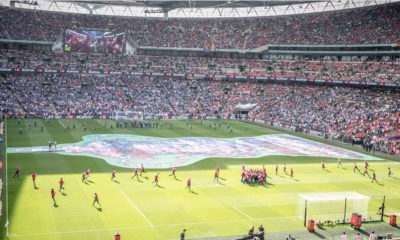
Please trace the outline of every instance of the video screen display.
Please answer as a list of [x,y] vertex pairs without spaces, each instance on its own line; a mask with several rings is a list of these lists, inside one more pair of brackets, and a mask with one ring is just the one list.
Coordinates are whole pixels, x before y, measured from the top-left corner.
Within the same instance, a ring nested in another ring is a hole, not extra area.
[[65,30],[65,34],[64,41],[65,44],[64,51],[70,52],[69,51],[85,52],[118,54],[125,53],[126,49],[126,44],[125,33],[117,33],[97,31],[83,30]]

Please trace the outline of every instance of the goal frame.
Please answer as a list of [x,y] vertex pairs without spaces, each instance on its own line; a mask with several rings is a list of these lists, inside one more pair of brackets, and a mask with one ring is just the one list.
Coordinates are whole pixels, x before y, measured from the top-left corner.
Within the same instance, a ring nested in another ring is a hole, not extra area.
[[[344,216],[343,217],[343,222],[346,222],[346,216],[348,212],[349,208],[363,215],[364,219],[368,217],[368,208],[370,197],[361,194],[353,191],[354,192],[339,192],[317,193],[302,193],[297,195],[297,202],[296,217],[304,221],[304,226],[306,226],[307,219],[310,218],[309,214],[313,207],[312,204],[327,204],[331,203],[337,206],[338,212],[333,214],[332,214],[336,220],[341,218],[340,215]],[[317,216],[328,216],[325,214],[315,214],[310,217]],[[339,209],[342,209],[342,212],[339,212]],[[353,203],[353,206],[350,204]]]

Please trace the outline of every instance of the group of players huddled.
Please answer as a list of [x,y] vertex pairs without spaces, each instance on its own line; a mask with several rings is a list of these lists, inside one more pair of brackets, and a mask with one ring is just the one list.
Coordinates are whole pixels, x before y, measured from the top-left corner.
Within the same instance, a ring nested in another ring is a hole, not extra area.
[[[263,184],[268,182],[267,181],[268,176],[264,164],[262,168],[263,169],[255,169],[249,168],[251,169],[246,169],[244,165],[242,165],[241,181],[244,185],[244,183],[250,184],[255,183],[261,185],[265,185]],[[285,175],[290,175],[291,178],[295,177],[294,176],[294,171],[292,167],[289,172],[287,172],[287,168],[286,164],[283,164],[283,171]],[[275,167],[275,174],[278,175],[279,167],[278,163]]]
[[264,182],[267,182],[267,174],[264,165],[262,169],[255,169],[249,168],[251,169],[246,169],[244,165],[242,165],[241,181],[244,185],[244,183],[250,184],[253,183],[257,183],[261,185],[264,185]]

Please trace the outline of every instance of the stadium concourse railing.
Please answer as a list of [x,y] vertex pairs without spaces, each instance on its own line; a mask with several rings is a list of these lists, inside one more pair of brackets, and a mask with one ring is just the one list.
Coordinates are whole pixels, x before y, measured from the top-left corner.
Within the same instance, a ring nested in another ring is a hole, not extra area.
[[173,73],[151,72],[141,72],[119,71],[90,70],[79,70],[57,69],[38,69],[16,68],[1,68],[0,72],[23,73],[58,73],[63,74],[67,73],[92,74],[119,75],[149,76],[177,77],[194,78],[222,79],[233,80],[255,80],[269,82],[291,82],[302,83],[325,84],[339,85],[362,86],[369,86],[386,87],[395,88],[400,87],[400,84],[396,83],[373,82],[365,81],[354,81],[332,80],[321,79],[303,78],[272,77],[264,76],[242,75],[233,75],[211,74],[182,73]]

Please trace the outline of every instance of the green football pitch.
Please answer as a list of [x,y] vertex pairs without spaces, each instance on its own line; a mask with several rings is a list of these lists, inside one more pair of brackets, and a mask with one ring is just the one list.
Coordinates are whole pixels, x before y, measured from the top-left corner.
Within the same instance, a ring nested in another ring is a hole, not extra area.
[[[378,183],[371,183],[370,177],[353,171],[353,162],[357,162],[361,169],[363,161],[343,158],[343,166],[336,168],[336,158],[287,156],[268,156],[257,158],[208,158],[186,166],[178,167],[176,173],[177,179],[169,176],[171,169],[148,169],[140,179],[131,179],[134,169],[114,167],[108,164],[103,159],[84,156],[71,156],[45,152],[29,153],[6,153],[7,148],[47,146],[49,139],[56,140],[58,144],[75,143],[81,141],[83,136],[91,134],[131,134],[164,138],[195,137],[222,138],[247,137],[282,133],[274,130],[250,124],[234,121],[224,121],[221,128],[210,128],[207,120],[202,124],[197,120],[188,121],[194,129],[187,128],[186,121],[174,121],[172,129],[168,128],[170,121],[164,120],[164,129],[156,128],[137,129],[131,128],[108,128],[113,121],[107,119],[108,127],[104,127],[105,120],[52,120],[48,123],[42,120],[24,119],[20,124],[15,120],[8,120],[5,124],[3,148],[2,237],[8,235],[10,239],[42,240],[73,239],[112,239],[116,232],[121,233],[121,239],[178,239],[181,230],[187,228],[187,238],[199,238],[245,234],[251,226],[264,225],[266,232],[294,231],[304,229],[303,221],[296,217],[298,193],[355,192],[371,197],[368,205],[369,217],[378,218],[376,212],[386,195],[386,212],[400,212],[400,164],[396,162],[383,160],[369,161],[370,167],[377,175]],[[265,186],[241,184],[240,177],[242,164],[247,168],[260,169],[265,165],[268,175],[268,182]],[[294,179],[282,172],[283,163],[295,171]],[[85,182],[81,181],[82,171],[91,168],[91,175]],[[213,182],[215,169],[219,165],[221,169],[219,182]],[[156,172],[160,172],[159,187],[152,183]],[[13,177],[17,164],[21,166],[21,173],[18,179]],[[101,206],[92,205],[95,191],[98,195]],[[65,180],[65,189],[60,192],[58,182],[61,177]],[[186,180],[192,178],[192,191],[186,190]],[[53,187],[56,192],[56,205],[51,198],[50,191]],[[37,173],[36,188],[34,188],[31,176],[33,172]],[[392,167],[393,177],[387,177],[387,167]],[[327,170],[323,171],[320,163],[323,159],[327,164]],[[66,132],[65,127],[74,123],[76,128]],[[116,178],[111,181],[111,170],[116,169]],[[280,166],[279,174],[275,175],[275,164]],[[4,228],[5,220],[8,216],[9,222],[8,229]],[[233,132],[227,131],[227,123],[232,126]],[[82,125],[87,122],[87,130],[83,132]],[[17,133],[21,126],[22,134]],[[31,130],[27,129],[30,122]],[[36,120],[37,127],[33,127]]]

